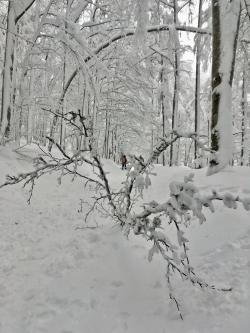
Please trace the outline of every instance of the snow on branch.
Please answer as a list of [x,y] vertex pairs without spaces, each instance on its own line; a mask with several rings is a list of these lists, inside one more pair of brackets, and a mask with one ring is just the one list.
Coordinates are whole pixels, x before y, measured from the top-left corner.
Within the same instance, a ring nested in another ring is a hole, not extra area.
[[[132,36],[135,34],[136,30],[134,29],[124,29],[122,32],[115,35],[99,45],[98,47],[94,49],[91,53],[92,55],[87,56],[84,61],[89,62],[93,57],[97,55],[102,51],[117,41],[118,41],[127,37]],[[178,25],[174,27],[178,31],[182,31],[201,34],[210,35],[211,35],[211,31],[207,29],[193,27],[191,26],[180,26]],[[150,33],[151,32],[168,31],[172,28],[171,27],[172,26],[164,24],[160,25],[150,26],[146,28],[146,31]],[[76,76],[79,72],[81,68],[78,68],[73,71],[66,84],[60,100],[63,100],[66,94],[69,87]]]

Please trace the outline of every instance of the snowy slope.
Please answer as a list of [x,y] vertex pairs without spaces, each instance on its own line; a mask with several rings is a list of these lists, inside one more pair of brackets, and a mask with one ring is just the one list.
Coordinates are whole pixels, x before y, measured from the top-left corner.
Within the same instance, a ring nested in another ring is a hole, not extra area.
[[[71,182],[71,178],[64,178],[60,187],[55,176],[49,175],[39,181],[36,186],[30,206],[25,203],[29,191],[18,186],[1,189],[0,194],[0,333],[100,333],[144,333],[175,333],[248,332],[250,323],[250,213],[244,211],[240,208],[234,212],[219,205],[216,214],[207,213],[208,221],[201,226],[196,221],[188,228],[187,233],[190,240],[190,255],[197,272],[209,282],[220,287],[233,286],[232,293],[223,293],[203,291],[177,280],[176,285],[185,320],[180,322],[175,309],[169,304],[168,293],[164,279],[165,270],[164,263],[156,256],[151,264],[147,260],[147,250],[149,246],[144,240],[133,236],[128,240],[124,237],[118,227],[106,218],[96,215],[92,216],[87,226],[84,221],[84,214],[80,212],[80,198],[85,201],[91,195],[80,181]],[[195,171],[196,182],[205,192],[215,188],[250,195],[250,168],[237,168],[206,178],[204,169]],[[168,183],[174,179],[181,179],[191,171],[186,168],[164,168],[156,165],[157,176],[152,178],[152,188],[144,194],[144,201],[155,199],[162,202],[168,199]],[[0,148],[0,182],[3,183],[5,173],[13,174],[32,168],[31,159],[34,155],[33,149],[22,150],[23,155],[14,153],[6,148]],[[106,167],[109,171],[109,177],[114,187],[118,187],[125,174],[110,161],[105,161]]]

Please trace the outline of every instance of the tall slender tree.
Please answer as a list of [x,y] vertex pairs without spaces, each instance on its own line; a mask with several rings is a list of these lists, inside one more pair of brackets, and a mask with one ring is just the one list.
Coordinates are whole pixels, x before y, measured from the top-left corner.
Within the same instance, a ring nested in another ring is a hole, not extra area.
[[[200,81],[201,77],[200,70],[201,50],[200,51],[201,45],[200,41],[200,37],[198,34],[196,44],[196,59],[195,80],[195,131],[199,136],[200,124]],[[203,0],[199,0],[198,15],[198,28],[201,28],[202,22],[202,8]],[[196,159],[198,156],[198,146],[197,141],[195,141],[194,146],[194,158]]]

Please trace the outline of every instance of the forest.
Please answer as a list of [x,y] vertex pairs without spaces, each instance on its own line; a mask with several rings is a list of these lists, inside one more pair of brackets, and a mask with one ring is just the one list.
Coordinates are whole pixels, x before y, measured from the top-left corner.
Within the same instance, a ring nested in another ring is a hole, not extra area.
[[0,333],[100,333],[154,333],[223,333],[248,332],[250,303],[250,231],[249,222],[250,200],[250,0],[0,0],[0,259]]
[[[170,151],[162,154],[159,163],[166,165],[193,164],[196,159],[202,158],[203,163],[207,164],[209,159],[205,150],[199,147],[203,144],[215,151],[219,151],[219,136],[221,140],[221,150],[224,158],[237,165],[249,164],[248,138],[249,120],[247,109],[249,101],[249,5],[246,1],[232,1],[230,6],[222,1],[222,8],[217,5],[218,1],[127,1],[62,1],[21,1],[1,1],[1,66],[2,70],[1,89],[1,142],[10,141],[20,142],[23,137],[29,143],[35,141],[44,146],[50,139],[50,150],[54,141],[66,149],[77,150],[84,142],[77,131],[68,126],[68,122],[78,117],[88,118],[93,124],[93,135],[98,151],[103,157],[118,160],[120,154],[132,145],[135,151],[148,154],[160,138],[175,130],[181,129],[194,133],[203,142],[179,139],[171,145]],[[228,140],[234,142],[230,148]]]

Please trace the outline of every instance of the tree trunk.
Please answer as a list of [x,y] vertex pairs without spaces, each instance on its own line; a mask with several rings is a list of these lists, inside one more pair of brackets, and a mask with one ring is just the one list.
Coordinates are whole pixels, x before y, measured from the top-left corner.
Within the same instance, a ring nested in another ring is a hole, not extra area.
[[35,0],[25,0],[23,3],[23,7],[20,8],[19,3],[18,6],[16,0],[9,0],[8,10],[7,17],[7,26],[5,46],[4,65],[2,87],[1,115],[0,118],[0,143],[5,141],[5,137],[9,136],[11,121],[11,117],[13,114],[13,97],[14,91],[13,76],[14,58],[15,44],[15,40],[17,32],[17,26],[18,22],[30,7],[31,7]]
[[240,17],[240,0],[233,0],[229,2],[226,0],[212,0],[213,33],[212,54],[212,103],[211,126],[211,149],[215,152],[211,157],[208,173],[209,175],[219,171],[229,164],[232,158],[232,83],[233,79],[235,58]]
[[1,108],[1,117],[0,138],[0,142],[3,142],[5,137],[9,137],[11,115],[12,113],[12,103],[11,103],[13,92],[13,86],[12,86],[14,59],[15,36],[16,30],[15,17],[14,2],[10,0],[9,2],[7,18],[7,26],[6,37],[5,50],[3,72],[2,95]]
[[28,102],[29,100],[28,106],[27,125],[27,142],[29,145],[32,141],[33,137],[33,125],[35,113],[35,104],[33,98],[34,77],[34,70],[31,70],[30,73],[29,92],[29,97]]
[[[165,137],[166,116],[165,111],[165,101],[164,88],[165,90],[164,81],[164,61],[162,55],[161,58],[161,66],[162,66],[160,74],[160,83],[161,87],[160,100],[160,107],[162,119],[162,137]],[[165,160],[165,155],[163,151],[162,156],[162,163],[164,167],[166,165]]]
[[[179,88],[179,49],[178,51],[179,45],[179,38],[177,30],[175,33],[176,34],[175,38],[174,59],[174,89],[173,93],[172,114],[172,130],[176,129],[178,126],[178,110]],[[176,144],[172,143],[170,147],[170,166],[174,166],[177,162],[176,153]],[[178,9],[177,2],[178,1],[174,0],[174,25],[176,26],[178,23]]]
[[[60,126],[60,138],[59,142],[61,147],[64,149],[65,147],[65,122],[63,118],[66,108],[66,101],[65,98],[61,105],[61,114],[62,114]],[[64,89],[66,77],[66,69],[67,53],[65,48],[64,51],[64,55],[63,72],[63,89]]]
[[108,152],[108,133],[109,129],[108,112],[106,108],[105,117],[105,129],[104,134],[103,151],[103,157],[106,158],[107,158]]
[[241,93],[242,91],[241,98],[241,151],[240,158],[241,156],[240,163],[242,167],[244,165],[245,157],[245,134],[246,128],[245,124],[246,120],[246,103],[247,105],[246,96],[246,84],[245,86],[246,80],[246,72],[245,67],[244,65],[242,76],[242,84]]
[[213,151],[218,151],[219,144],[218,141],[219,140],[218,131],[216,127],[218,120],[219,102],[220,98],[220,94],[216,90],[217,86],[221,85],[221,76],[219,71],[220,65],[220,53],[221,43],[220,20],[220,8],[218,4],[218,0],[212,0],[212,16],[213,22],[212,29],[213,27],[212,50],[212,104],[211,127],[211,147]]
[[[65,112],[66,107],[66,103],[65,98],[63,102],[61,105],[61,112],[62,114],[60,128],[60,145],[64,150],[65,148],[65,122],[63,118],[63,116]],[[65,44],[64,46],[64,50],[63,69],[63,84],[62,88],[64,92],[66,81],[66,73],[67,55],[67,50]],[[70,7],[70,2],[71,1],[67,0],[66,3],[65,23],[65,35],[67,32],[67,24]]]
[[[200,125],[200,46],[200,37],[198,34],[197,38],[196,53],[196,70],[195,91],[195,132],[198,136],[199,135]],[[198,28],[200,28],[202,24],[202,0],[199,1],[198,18]],[[194,158],[196,159],[198,156],[198,145],[196,141],[195,140],[194,151]]]

